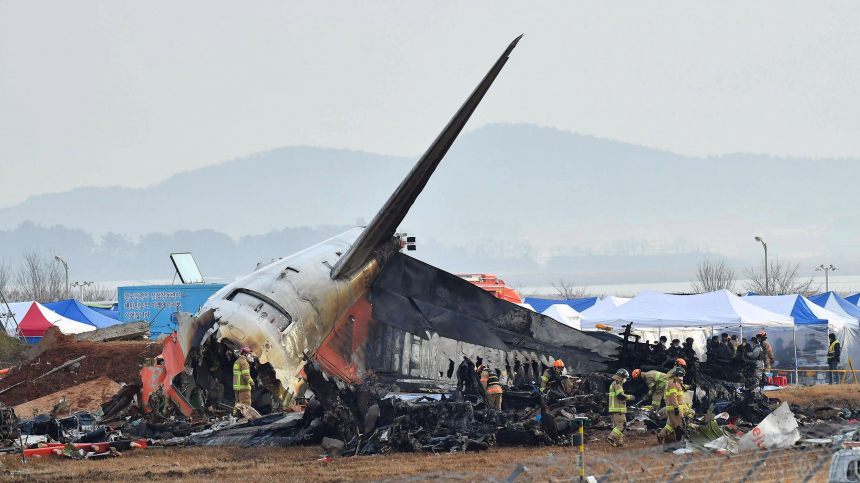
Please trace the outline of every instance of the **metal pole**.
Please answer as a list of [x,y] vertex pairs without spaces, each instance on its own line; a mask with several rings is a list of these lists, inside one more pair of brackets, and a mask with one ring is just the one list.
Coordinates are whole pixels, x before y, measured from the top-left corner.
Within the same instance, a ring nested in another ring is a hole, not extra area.
[[83,289],[84,285],[82,284],[79,286],[80,290],[80,294],[79,301],[82,301],[83,299]]
[[766,294],[764,295],[770,295],[769,288],[769,275],[768,271],[767,252],[767,245],[762,240],[763,248],[764,246],[765,262],[765,267],[766,287]]
[[824,271],[825,271],[826,281],[826,292],[829,292],[829,268],[825,268]]
[[70,298],[69,278],[68,271],[68,265],[64,260],[63,263],[65,268],[66,282],[66,298]]
[[585,475],[584,452],[584,422],[579,426],[580,446],[579,444],[580,458],[580,481],[585,481]]
[[796,331],[796,324],[793,323],[793,336],[794,346],[795,368],[795,385],[799,385],[799,374],[798,367],[799,363],[797,355]]

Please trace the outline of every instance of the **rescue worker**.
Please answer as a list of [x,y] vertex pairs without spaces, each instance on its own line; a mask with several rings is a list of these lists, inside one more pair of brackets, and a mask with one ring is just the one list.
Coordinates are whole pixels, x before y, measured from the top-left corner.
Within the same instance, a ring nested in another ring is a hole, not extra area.
[[767,335],[765,331],[760,331],[757,336],[759,340],[762,350],[765,356],[764,372],[768,373],[771,372],[771,368],[775,360],[772,348],[769,342],[767,342]]
[[760,384],[764,370],[764,361],[765,355],[762,350],[758,337],[753,337],[751,340],[750,350],[746,355],[747,360],[754,361],[756,366],[756,380],[757,384]]
[[667,424],[657,436],[658,441],[661,445],[665,442],[680,441],[683,439],[684,429],[684,417],[690,414],[691,410],[684,404],[683,393],[683,386],[682,382],[686,372],[682,367],[676,367],[670,371],[668,386],[665,396],[666,398]]
[[[243,404],[250,407],[252,403],[251,394],[251,390],[254,385],[254,381],[251,377],[250,372],[249,362],[253,360],[253,356],[249,347],[241,347],[239,356],[234,363],[233,368],[233,386],[236,405]],[[234,411],[235,416],[242,414],[237,407]]]
[[841,345],[834,333],[830,333],[829,336],[830,343],[827,355],[827,361],[829,369],[828,376],[828,383],[832,384],[839,379],[834,371],[836,371],[841,357]]
[[561,383],[561,377],[564,367],[563,361],[561,359],[554,361],[552,368],[548,368],[542,373],[540,391],[541,393],[560,387]]
[[640,369],[635,369],[633,372],[633,379],[643,378],[648,387],[648,392],[642,400],[646,401],[650,398],[653,409],[659,409],[660,405],[663,400],[668,381],[667,374],[654,370],[643,373]]
[[501,411],[502,396],[503,392],[497,372],[494,370],[489,370],[488,368],[484,368],[481,377],[482,385],[485,389],[490,406],[497,411]]
[[489,376],[489,372],[487,368],[482,363],[476,367],[476,372],[479,377],[481,385],[485,392],[486,392],[488,384]]
[[612,431],[606,439],[613,446],[618,447],[623,446],[623,432],[626,424],[627,402],[633,400],[634,396],[625,394],[623,387],[624,382],[630,375],[628,371],[622,368],[618,370],[612,379],[608,396],[609,400],[608,409],[613,427]]
[[737,357],[737,353],[738,349],[741,344],[741,341],[739,340],[737,335],[731,335],[730,340],[731,345],[734,347],[734,357]]

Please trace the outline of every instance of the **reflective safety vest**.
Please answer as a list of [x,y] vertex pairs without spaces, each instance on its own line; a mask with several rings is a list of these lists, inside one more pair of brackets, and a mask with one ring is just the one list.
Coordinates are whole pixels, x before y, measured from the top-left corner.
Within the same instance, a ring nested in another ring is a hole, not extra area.
[[649,395],[654,394],[657,390],[661,390],[667,386],[668,382],[668,378],[667,374],[655,370],[646,372],[643,375],[645,378],[649,391]]
[[234,363],[233,368],[233,389],[238,391],[241,390],[251,390],[250,380],[251,380],[249,365],[247,360],[244,356],[240,356]]
[[828,350],[827,357],[828,359],[832,359],[836,358],[836,350],[840,345],[839,341],[838,340],[834,340],[830,345]]
[[627,413],[627,401],[633,399],[633,396],[625,394],[622,383],[618,380],[614,380],[610,386],[610,390],[608,395],[609,399],[609,413]]
[[541,379],[541,386],[540,391],[542,392],[547,389],[551,389],[557,386],[561,382],[560,378],[558,374],[554,368],[547,368],[543,373]]
[[502,389],[500,384],[499,379],[495,371],[490,371],[487,382],[487,387],[486,392],[489,394],[502,393]]
[[682,410],[684,409],[683,388],[681,382],[676,379],[672,378],[668,385],[668,388],[665,394],[666,411],[673,411],[677,407]]

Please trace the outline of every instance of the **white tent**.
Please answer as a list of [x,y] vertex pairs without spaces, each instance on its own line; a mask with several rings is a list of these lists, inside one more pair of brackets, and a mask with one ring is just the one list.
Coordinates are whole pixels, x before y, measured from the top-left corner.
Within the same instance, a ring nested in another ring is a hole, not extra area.
[[10,312],[6,312],[6,305],[0,305],[0,321],[2,321],[4,328],[7,334],[13,337],[17,337],[16,330],[16,322],[19,324],[30,309],[34,302],[19,302],[8,304]]
[[610,296],[599,301],[589,308],[581,312],[583,318],[595,317],[615,308],[627,302],[632,299]]
[[708,293],[693,295],[671,295],[648,291],[643,292],[626,303],[597,316],[585,318],[581,325],[583,329],[593,329],[598,324],[617,326],[633,322],[635,328],[671,328],[675,327],[692,328],[753,327],[793,327],[792,317],[771,312],[758,307],[725,290]]
[[581,314],[571,307],[565,304],[553,304],[545,310],[542,314],[552,318],[565,325],[579,330],[581,321],[583,318],[582,314]]
[[[860,329],[857,318],[843,315],[824,308],[800,295],[783,295],[779,296],[749,296],[744,299],[759,307],[778,313],[791,315],[795,321],[796,327],[791,350],[797,349],[792,365],[792,369],[825,365],[827,349],[829,345],[828,332],[835,333],[842,346],[841,367],[845,365],[849,356],[852,360],[860,360]],[[781,345],[775,335],[769,332],[768,340],[774,348],[775,356],[780,361]],[[791,351],[785,351],[783,358],[791,356]],[[776,364],[782,368],[786,368],[784,364]]]
[[613,332],[621,333],[625,324],[632,323],[632,329],[646,340],[655,341],[661,336],[665,336],[670,340],[676,338],[683,342],[687,338],[693,338],[693,346],[700,358],[705,352],[705,340],[717,330],[736,327],[742,334],[745,327],[754,327],[756,332],[762,327],[784,327],[793,328],[793,317],[773,313],[755,306],[725,290],[708,293],[693,295],[671,295],[649,291],[645,291],[622,305],[598,315],[585,318],[581,323],[582,330],[595,329],[598,324],[613,327]]

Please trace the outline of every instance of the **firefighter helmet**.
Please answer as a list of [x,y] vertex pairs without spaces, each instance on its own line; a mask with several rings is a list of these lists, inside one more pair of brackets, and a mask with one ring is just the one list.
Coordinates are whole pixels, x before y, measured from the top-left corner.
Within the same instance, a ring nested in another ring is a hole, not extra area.
[[252,352],[250,348],[246,346],[240,349],[240,354],[242,355],[249,354]]
[[634,369],[632,373],[632,377],[635,379],[639,377],[641,374],[641,370],[639,369]]
[[682,367],[679,367],[681,366],[673,368],[670,372],[670,376],[681,378],[685,377],[686,373],[686,370]]
[[622,368],[616,372],[616,375],[622,378],[622,379],[626,379],[630,377],[629,373],[626,369]]
[[675,363],[677,367],[682,367],[686,368],[686,362],[683,358],[680,358],[676,359]]
[[564,366],[564,365],[563,361],[559,359],[560,360],[556,360],[553,365],[558,368],[563,368]]

